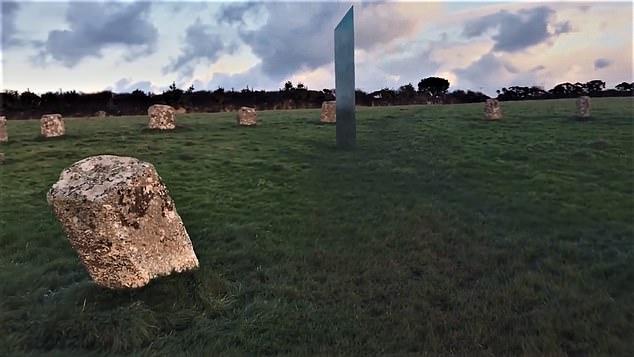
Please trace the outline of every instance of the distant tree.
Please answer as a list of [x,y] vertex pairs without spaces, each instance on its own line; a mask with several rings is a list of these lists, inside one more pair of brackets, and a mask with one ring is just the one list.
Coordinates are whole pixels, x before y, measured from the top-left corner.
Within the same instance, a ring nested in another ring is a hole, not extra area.
[[432,96],[437,100],[438,100],[440,96],[446,94],[447,91],[451,83],[446,79],[438,77],[428,77],[421,80],[418,84],[418,89],[419,93],[424,94],[428,94]]
[[455,100],[451,102],[466,103],[470,103],[483,102],[490,97],[480,92],[476,92],[469,90],[466,92],[463,90],[456,90],[447,95]]
[[176,106],[180,104],[181,104],[182,97],[184,93],[184,91],[176,87],[175,81],[169,86],[169,90],[163,92],[163,98],[166,103],[171,106]]
[[284,89],[287,91],[289,91],[293,89],[293,85],[291,81],[287,81],[284,85]]
[[40,104],[40,97],[33,93],[28,89],[27,90],[27,91],[21,93],[19,97],[19,101],[22,108],[27,109],[33,109],[39,106]]
[[585,85],[580,87],[580,83],[573,84],[568,82],[562,83],[555,86],[555,87],[548,91],[554,98],[568,98],[577,96],[581,95],[585,93]]
[[57,93],[49,91],[41,95],[40,100],[40,107],[47,111],[61,111],[60,97]]
[[324,96],[324,100],[329,101],[335,100],[335,97],[332,89],[326,89],[326,88],[322,90],[322,92]]
[[522,86],[513,86],[508,88],[504,88],[496,91],[498,94],[497,99],[502,101],[513,100],[526,100],[539,99],[548,96],[548,92],[537,86],[528,87]]
[[585,82],[585,87],[587,94],[593,95],[597,95],[601,93],[605,88],[606,84],[604,81],[598,80],[593,80],[586,83]]
[[399,87],[398,91],[400,96],[406,99],[410,100],[416,97],[416,91],[414,87],[411,83]]
[[139,89],[135,89],[131,94],[133,97],[142,98],[147,96],[145,92]]
[[356,89],[355,92],[355,103],[358,105],[370,105],[372,101],[371,95],[360,89]]
[[634,83],[631,83],[623,82],[615,86],[616,90],[625,92],[632,91],[634,87]]
[[303,83],[299,82],[297,85],[297,89],[307,89]]

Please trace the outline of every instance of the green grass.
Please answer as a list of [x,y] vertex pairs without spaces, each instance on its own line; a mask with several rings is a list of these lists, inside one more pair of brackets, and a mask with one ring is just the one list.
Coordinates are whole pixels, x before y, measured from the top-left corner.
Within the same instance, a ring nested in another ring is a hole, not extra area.
[[[193,356],[227,354],[349,354],[572,355],[633,355],[634,347],[634,183],[632,99],[593,99],[593,119],[575,121],[573,100],[503,103],[504,121],[483,122],[483,105],[419,106],[358,109],[358,149],[353,151],[335,150],[335,126],[318,124],[318,110],[259,112],[261,123],[257,128],[236,128],[233,113],[193,114],[177,117],[182,128],[168,134],[144,131],[145,117],[66,120],[68,138],[41,141],[38,121],[9,121],[10,143],[0,146],[7,158],[0,171],[0,355],[44,353],[61,355],[123,353],[172,356],[186,352]],[[105,153],[132,156],[154,163],[169,189],[193,242],[202,267],[197,272],[160,279],[140,290],[119,292],[100,289],[91,282],[46,203],[45,194],[64,168],[87,156]]]

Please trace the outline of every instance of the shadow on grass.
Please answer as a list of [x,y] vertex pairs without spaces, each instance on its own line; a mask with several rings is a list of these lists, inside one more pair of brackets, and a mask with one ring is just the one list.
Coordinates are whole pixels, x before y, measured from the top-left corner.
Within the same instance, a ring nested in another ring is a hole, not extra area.
[[41,135],[39,135],[33,138],[32,141],[37,142],[51,142],[58,141],[73,140],[78,139],[81,137],[77,135],[71,135],[65,134],[67,135],[52,137],[45,137]]
[[323,126],[327,127],[331,126],[332,127],[336,127],[336,122],[331,122],[333,123],[327,122],[322,122],[319,120],[312,119],[308,119],[304,121],[304,124],[319,126]]
[[180,124],[176,125],[175,129],[167,130],[148,128],[144,123],[143,125],[139,125],[139,126],[141,133],[146,134],[146,133],[153,134],[161,134],[172,133],[185,132],[195,130],[189,126]]

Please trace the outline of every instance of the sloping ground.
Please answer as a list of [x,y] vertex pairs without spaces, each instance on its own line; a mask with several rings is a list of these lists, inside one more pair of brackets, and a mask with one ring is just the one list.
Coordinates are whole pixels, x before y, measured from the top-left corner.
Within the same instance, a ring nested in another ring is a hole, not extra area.
[[[335,126],[319,125],[319,110],[260,112],[261,124],[255,128],[236,128],[233,114],[189,115],[177,118],[180,128],[170,134],[143,130],[146,117],[67,121],[67,139],[38,140],[38,121],[9,122],[10,143],[0,148],[8,158],[0,170],[0,355],[13,355],[21,351],[75,354],[116,352],[154,355],[251,353],[266,354],[446,354],[517,355],[570,354],[633,355],[634,351],[634,283],[633,115],[631,98],[593,99],[593,119],[583,122],[574,120],[574,100],[503,103],[504,121],[482,122],[482,104],[361,109],[358,114],[358,149],[349,153],[334,150]],[[84,157],[104,153],[133,156],[154,163],[169,188],[189,232],[201,264],[200,271],[157,281],[140,291],[115,292],[98,289],[90,281],[47,206],[44,195],[64,168]]]

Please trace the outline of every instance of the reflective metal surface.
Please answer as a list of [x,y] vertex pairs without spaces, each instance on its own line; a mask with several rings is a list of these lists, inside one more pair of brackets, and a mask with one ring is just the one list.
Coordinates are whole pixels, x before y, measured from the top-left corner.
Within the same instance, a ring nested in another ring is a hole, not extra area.
[[354,148],[356,144],[355,92],[355,74],[354,51],[354,13],[352,6],[334,30],[335,41],[335,53],[336,119],[336,140],[338,148]]

